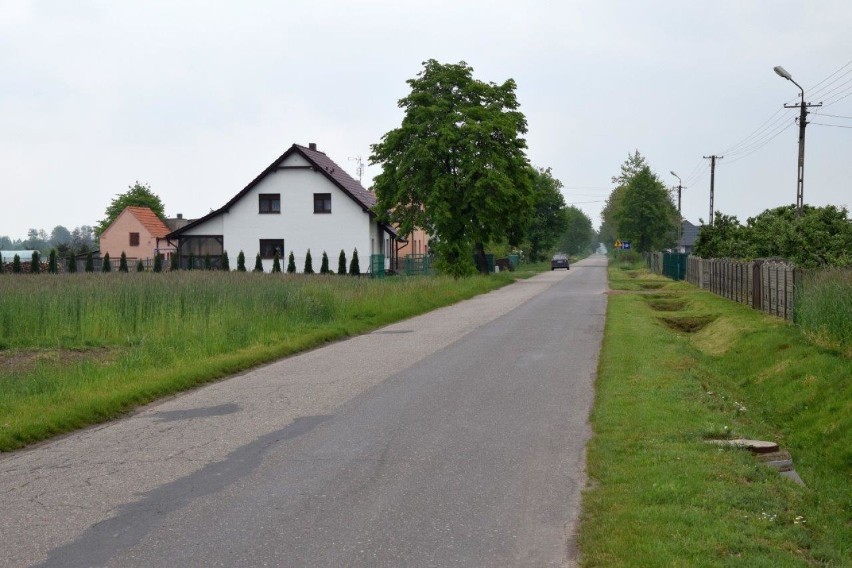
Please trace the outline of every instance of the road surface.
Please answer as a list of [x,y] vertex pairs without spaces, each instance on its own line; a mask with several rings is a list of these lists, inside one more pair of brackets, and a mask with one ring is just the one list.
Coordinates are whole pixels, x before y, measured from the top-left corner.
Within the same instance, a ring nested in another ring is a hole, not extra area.
[[339,343],[286,359],[146,408],[129,417],[0,458],[0,566],[572,566],[577,556],[574,538],[584,474],[584,448],[590,434],[587,422],[605,316],[606,259],[595,255],[565,271],[549,272],[491,293]]

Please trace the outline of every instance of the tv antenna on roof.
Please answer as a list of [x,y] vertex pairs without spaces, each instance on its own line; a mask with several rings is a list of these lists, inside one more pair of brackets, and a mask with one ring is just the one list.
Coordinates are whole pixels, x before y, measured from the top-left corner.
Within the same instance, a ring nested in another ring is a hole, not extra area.
[[349,157],[348,160],[356,162],[356,172],[358,179],[359,183],[361,183],[363,174],[364,166],[361,155],[354,157]]

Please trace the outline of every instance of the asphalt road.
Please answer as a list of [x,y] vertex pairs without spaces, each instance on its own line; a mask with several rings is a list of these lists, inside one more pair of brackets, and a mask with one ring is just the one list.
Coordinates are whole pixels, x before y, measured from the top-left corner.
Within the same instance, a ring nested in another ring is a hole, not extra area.
[[0,458],[0,565],[60,566],[572,566],[576,556],[574,537],[584,473],[584,446],[590,434],[587,422],[606,308],[605,258],[595,256],[564,271],[552,272],[369,334],[293,357],[149,407],[131,417]]

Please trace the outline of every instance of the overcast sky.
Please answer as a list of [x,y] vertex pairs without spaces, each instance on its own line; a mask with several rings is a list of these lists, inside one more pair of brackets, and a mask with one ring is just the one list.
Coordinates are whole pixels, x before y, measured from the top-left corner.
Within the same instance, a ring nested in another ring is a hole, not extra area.
[[[470,63],[478,79],[500,83],[513,77],[528,124],[528,155],[533,165],[551,168],[564,185],[565,200],[583,209],[595,223],[622,161],[636,148],[667,184],[676,184],[672,169],[684,179],[683,214],[694,223],[709,216],[709,154],[724,155],[716,170],[716,209],[744,220],[768,208],[795,202],[798,128],[784,102],[796,103],[799,89],[773,72],[774,65],[783,65],[806,90],[806,101],[832,103],[817,111],[835,116],[813,116],[807,129],[804,202],[852,206],[852,1],[667,1],[362,1],[0,0],[0,235],[24,238],[28,229],[96,224],[112,198],[137,180],[148,184],[163,199],[168,216],[198,217],[224,204],[293,143],[313,143],[355,176],[357,155],[367,162],[371,145],[402,121],[397,103],[426,59]],[[378,168],[366,166],[363,184],[368,187]]]

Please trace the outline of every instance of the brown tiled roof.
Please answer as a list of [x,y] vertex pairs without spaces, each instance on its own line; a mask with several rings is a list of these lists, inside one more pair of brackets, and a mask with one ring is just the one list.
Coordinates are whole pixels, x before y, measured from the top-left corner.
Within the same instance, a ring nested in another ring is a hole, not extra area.
[[[284,160],[294,153],[301,155],[309,162],[314,170],[324,175],[333,183],[357,203],[372,217],[376,216],[372,208],[376,202],[376,197],[322,152],[294,143],[289,149],[272,163],[243,189],[222,207],[171,232],[169,236],[177,236],[185,230],[195,226],[213,217],[229,210],[230,206],[239,200],[264,178],[269,174],[275,171]],[[389,226],[383,225],[388,230],[392,230]]]
[[303,155],[318,168],[327,172],[340,187],[358,202],[366,209],[370,209],[376,204],[376,197],[362,186],[359,182],[355,180],[324,153],[294,143],[294,147],[298,148]]
[[153,237],[160,238],[164,238],[170,231],[166,224],[148,207],[138,206],[128,206],[125,210],[135,216],[140,222],[150,233]]

